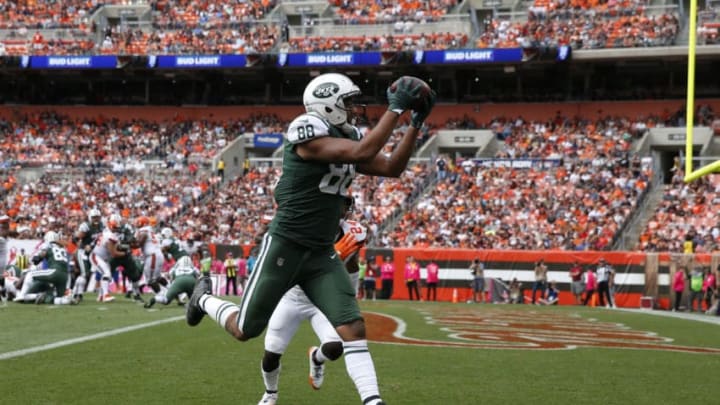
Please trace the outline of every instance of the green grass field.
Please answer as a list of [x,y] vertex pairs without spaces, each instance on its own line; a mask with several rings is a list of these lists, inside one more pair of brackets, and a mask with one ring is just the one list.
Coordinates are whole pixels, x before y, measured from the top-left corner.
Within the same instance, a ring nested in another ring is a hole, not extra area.
[[[714,377],[720,367],[720,326],[700,322],[594,308],[391,302],[361,302],[373,340],[370,344],[383,396],[390,405],[441,404],[661,404],[716,403],[717,382]],[[121,297],[118,302],[103,305],[87,301],[76,307],[60,307],[11,304],[0,308],[0,399],[7,404],[256,404],[264,391],[259,371],[263,339],[238,343],[207,317],[196,329],[184,325],[184,309],[173,304],[150,311]],[[313,391],[307,383],[307,347],[316,343],[314,335],[306,323],[291,344],[283,360],[279,403],[285,405],[320,404],[360,404],[359,398],[341,360],[327,366],[325,383],[320,391]],[[390,315],[405,322],[404,336],[395,335],[396,344],[375,341],[392,337],[385,318],[376,314]],[[94,335],[94,339],[34,352],[19,351]],[[716,349],[716,353],[692,353],[667,350],[675,346]],[[652,344],[658,349],[644,350],[612,347]],[[130,329],[124,333],[96,335],[122,328]],[[130,328],[156,322],[152,327]]]

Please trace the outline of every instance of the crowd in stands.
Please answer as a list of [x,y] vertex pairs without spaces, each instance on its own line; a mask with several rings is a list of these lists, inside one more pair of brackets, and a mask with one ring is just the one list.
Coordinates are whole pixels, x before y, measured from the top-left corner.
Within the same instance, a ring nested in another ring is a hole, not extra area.
[[286,124],[273,114],[260,114],[229,121],[214,120],[212,116],[205,120],[190,120],[179,117],[175,120],[159,122],[138,119],[127,121],[96,116],[80,119],[71,118],[52,111],[46,111],[41,113],[21,114],[11,119],[0,119],[0,159],[28,164],[95,165],[103,166],[134,159],[158,158],[179,161],[186,159],[205,161],[238,136],[246,132],[262,133],[282,131]]
[[159,223],[169,220],[185,208],[195,204],[219,181],[219,177],[197,176],[186,167],[178,164],[173,169],[160,172],[147,171],[143,168],[124,169],[113,172],[107,169],[73,169],[49,170],[39,179],[11,189],[0,202],[0,210],[10,216],[11,228],[22,239],[40,239],[48,229],[56,230],[69,237],[74,234],[80,224],[87,219],[87,212],[93,208],[100,209],[105,218],[114,213],[120,213],[128,222],[141,215],[152,217]]
[[[0,29],[41,29],[74,28],[82,30],[88,28],[88,17],[101,5],[98,1],[82,0],[43,0],[21,1],[14,0],[0,2]],[[122,3],[122,0],[104,0],[102,4]]]
[[679,31],[679,20],[674,14],[664,14],[657,16],[646,16],[640,15],[607,19],[603,17],[587,17],[568,20],[532,20],[522,23],[503,20],[493,20],[486,25],[486,30],[477,38],[476,47],[482,48],[546,47],[568,45],[575,49],[599,49],[606,48],[668,46],[673,45]]
[[366,24],[389,23],[399,21],[411,21],[422,23],[436,21],[449,12],[458,4],[458,0],[405,0],[401,1],[383,0],[329,0],[335,9],[338,16],[337,21],[342,24]]
[[277,25],[248,24],[237,28],[228,28],[220,29],[200,27],[174,30],[155,30],[150,32],[122,27],[114,27],[108,32],[100,46],[100,52],[108,54],[152,55],[165,54],[239,54],[266,53],[272,50],[276,43],[278,35],[278,29]]
[[639,197],[646,188],[651,174],[648,167],[642,168],[639,173],[599,154],[595,160],[563,163],[555,167],[510,168],[501,166],[489,168],[468,159],[459,164],[444,163],[445,168],[439,171],[439,181],[429,194],[422,196],[412,210],[408,210],[394,228],[382,236],[380,244],[390,247],[408,246],[423,247],[451,247],[485,249],[535,249],[600,250],[609,249],[616,235],[636,205]]
[[[685,174],[677,158],[672,170],[673,174],[670,184],[664,185],[663,197],[640,238],[637,250],[661,252],[666,251],[679,253],[704,252],[720,251],[720,221],[714,208],[720,204],[720,175],[712,174],[688,183],[683,182]],[[689,252],[685,250],[685,241],[692,241],[693,249]]]
[[[330,0],[338,24],[364,24],[393,23],[393,34],[373,34],[372,30],[361,36],[322,36],[310,34],[306,37],[285,38],[279,25],[265,20],[278,3],[274,0],[224,2],[192,0],[154,0],[146,2],[152,9],[152,21],[146,26],[122,25],[107,26],[97,40],[97,27],[88,17],[102,5],[140,3],[127,0],[112,0],[101,3],[85,0],[58,1],[35,0],[31,2],[5,2],[0,4],[0,29],[9,31],[0,40],[0,52],[13,55],[64,54],[90,54],[94,53],[140,55],[177,54],[266,53],[277,49],[286,52],[357,51],[436,49],[450,49],[471,46],[486,48],[569,45],[578,49],[593,49],[615,47],[642,47],[674,44],[680,26],[678,15],[672,12],[656,13],[647,10],[645,0],[612,0],[605,2],[590,0],[536,0],[529,9],[526,22],[494,19],[485,22],[483,32],[475,39],[461,32],[412,33],[415,24],[436,21],[451,11],[458,4],[458,0],[410,0],[404,1]],[[702,41],[711,42],[717,40],[717,28],[713,19],[700,25]],[[701,15],[707,20],[715,10],[709,8]]]
[[698,11],[697,30],[697,40],[699,45],[711,45],[720,43],[720,15],[717,7],[720,7],[720,3],[715,2],[715,7],[707,3],[704,9]]
[[316,52],[327,51],[346,52],[353,51],[414,50],[430,50],[464,48],[468,42],[468,36],[463,33],[455,33],[445,32],[447,33],[370,35],[343,37],[316,37],[312,36],[291,38],[284,51],[289,52]]
[[[407,210],[396,226],[381,237],[381,244],[388,246],[447,246],[471,248],[603,250],[609,247],[634,208],[652,176],[651,167],[629,152],[632,141],[644,133],[658,119],[642,117],[634,120],[614,117],[606,117],[593,121],[558,116],[546,122],[526,122],[521,118],[498,118],[484,126],[493,130],[498,138],[504,140],[495,157],[515,159],[546,159],[527,168],[489,167],[472,159],[457,160],[446,157],[439,159],[437,169],[438,182],[429,193],[421,197],[412,210]],[[469,116],[450,120],[455,127],[478,127]]]
[[227,28],[239,28],[248,23],[252,23],[264,19],[267,15],[276,5],[276,0],[244,1],[234,0],[236,1],[180,0],[153,0],[149,1],[154,12],[153,27],[164,30],[171,29],[189,29],[202,28],[213,30]]
[[274,215],[274,203],[272,188],[279,178],[281,171],[279,167],[257,165],[252,167],[244,175],[220,185],[212,197],[185,211],[180,217],[173,221],[172,226],[182,234],[198,234],[204,242],[213,243],[238,244],[252,244],[259,233],[263,231]]
[[[593,120],[566,117],[559,113],[545,121],[528,121],[520,117],[498,117],[481,124],[469,116],[448,119],[447,128],[489,128],[500,142],[496,159],[532,159],[535,163],[523,168],[484,163],[472,158],[441,156],[435,161],[411,162],[400,180],[358,175],[350,190],[355,200],[355,215],[370,227],[378,246],[455,247],[469,248],[602,250],[609,248],[637,204],[653,175],[650,162],[630,153],[631,144],[653,126],[679,125],[679,114],[673,112],[632,118],[606,116]],[[287,124],[274,115],[260,115],[225,123],[181,119],[160,124],[138,120],[129,122],[93,117],[80,120],[47,111],[18,115],[16,119],[0,121],[0,130],[3,191],[0,209],[13,217],[14,228],[36,238],[51,224],[62,223],[64,232],[72,232],[91,207],[100,207],[106,215],[119,210],[128,220],[142,214],[173,225],[180,234],[216,243],[251,243],[274,213],[272,188],[281,172],[278,167],[255,165],[243,176],[218,186],[220,179],[209,174],[208,166],[198,166],[191,157],[207,161],[229,138],[228,133],[279,131]],[[658,209],[639,242],[638,250],[680,252],[689,234],[700,252],[719,249],[720,226],[711,207],[720,202],[720,176],[710,176],[685,185],[680,164],[676,164],[673,178]],[[14,164],[26,165],[41,164],[51,168],[38,181],[18,185]],[[697,123],[712,122],[715,113],[706,105],[697,108]],[[401,126],[388,143],[384,152],[391,152],[403,131]],[[142,159],[156,158],[164,163],[151,167]]]

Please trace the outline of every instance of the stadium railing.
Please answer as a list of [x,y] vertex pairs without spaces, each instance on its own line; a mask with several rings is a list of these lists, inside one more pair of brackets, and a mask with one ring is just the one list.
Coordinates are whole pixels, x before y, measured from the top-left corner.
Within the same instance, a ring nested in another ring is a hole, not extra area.
[[[335,19],[329,18],[316,19],[317,24],[305,26],[289,26],[290,38],[312,36],[335,37],[344,37],[401,34],[395,30],[393,23],[383,24],[360,24],[356,25],[344,24],[336,24]],[[473,32],[470,17],[469,15],[445,15],[436,22],[418,23],[414,24],[411,32],[404,34],[430,34],[446,32],[471,34]]]

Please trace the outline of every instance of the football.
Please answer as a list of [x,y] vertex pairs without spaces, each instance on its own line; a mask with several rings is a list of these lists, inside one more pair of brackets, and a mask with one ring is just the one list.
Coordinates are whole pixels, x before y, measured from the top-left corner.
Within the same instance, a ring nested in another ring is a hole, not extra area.
[[415,88],[413,87],[419,86],[420,90],[415,98],[412,103],[410,109],[415,110],[421,109],[425,107],[425,103],[428,97],[430,97],[432,90],[428,84],[423,80],[413,76],[402,76],[390,85],[389,92],[395,92],[398,86],[401,81],[410,81],[410,87]]

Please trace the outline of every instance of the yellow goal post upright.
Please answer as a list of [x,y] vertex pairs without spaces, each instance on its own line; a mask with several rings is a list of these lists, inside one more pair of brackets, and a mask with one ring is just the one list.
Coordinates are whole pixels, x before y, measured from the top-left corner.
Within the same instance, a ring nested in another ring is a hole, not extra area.
[[696,55],[697,33],[697,0],[690,0],[690,7],[688,38],[688,69],[686,111],[686,130],[685,173],[684,182],[690,182],[708,174],[718,171],[720,168],[720,160],[714,162],[693,170],[693,159],[694,155],[693,144],[694,109],[695,87],[695,69]]

